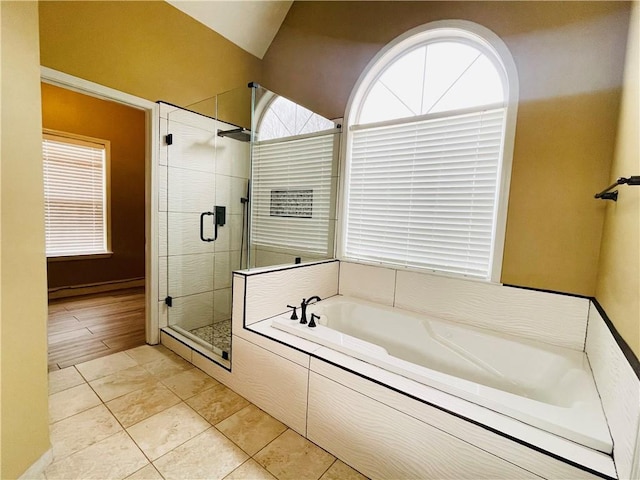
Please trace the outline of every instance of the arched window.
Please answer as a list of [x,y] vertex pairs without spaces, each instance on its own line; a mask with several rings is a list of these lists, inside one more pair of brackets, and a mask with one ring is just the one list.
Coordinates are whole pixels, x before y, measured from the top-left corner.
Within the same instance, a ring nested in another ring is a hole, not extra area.
[[252,179],[251,242],[255,249],[256,265],[260,266],[276,262],[285,263],[298,256],[307,260],[325,258],[334,254],[335,212],[331,207],[335,202],[337,186],[336,180],[339,137],[335,123],[286,98],[259,87],[260,100],[256,104],[255,140],[252,150]]
[[498,281],[501,264],[517,100],[517,84],[515,66],[504,44],[490,31],[470,22],[450,21],[430,24],[411,31],[392,42],[370,63],[354,89],[345,118],[348,127],[344,183],[343,228],[340,257],[351,260],[392,265]]

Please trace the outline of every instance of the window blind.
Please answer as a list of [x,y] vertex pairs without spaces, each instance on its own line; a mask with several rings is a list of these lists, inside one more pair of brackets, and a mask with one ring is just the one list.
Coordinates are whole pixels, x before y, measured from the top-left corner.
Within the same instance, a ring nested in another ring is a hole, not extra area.
[[43,142],[46,248],[46,256],[66,256],[105,253],[107,249],[106,233],[106,162],[104,145],[78,141],[50,135],[45,135]]
[[328,251],[328,233],[334,230],[329,228],[331,191],[334,151],[334,132],[305,138],[290,140],[284,139],[256,144],[253,152],[252,191],[252,221],[251,234],[252,244],[292,249],[299,251],[326,255]]
[[352,131],[351,158],[349,165],[345,244],[345,256],[351,259],[387,263],[483,278],[490,277],[491,257],[499,171],[502,149],[505,108],[434,118],[396,125],[372,127],[361,126]]

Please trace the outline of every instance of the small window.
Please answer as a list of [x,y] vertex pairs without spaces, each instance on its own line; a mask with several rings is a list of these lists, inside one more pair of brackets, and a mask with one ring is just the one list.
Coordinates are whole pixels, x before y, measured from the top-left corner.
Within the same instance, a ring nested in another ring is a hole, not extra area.
[[63,133],[46,131],[43,136],[43,158],[45,209],[46,257],[63,257],[102,254],[109,253],[108,218],[108,190],[109,142]]
[[432,25],[413,30],[390,44],[370,65],[355,88],[346,118],[348,127],[341,257],[351,260],[428,270],[441,273],[498,281],[501,263],[517,98],[514,64],[503,44],[489,31],[469,22],[437,22]]

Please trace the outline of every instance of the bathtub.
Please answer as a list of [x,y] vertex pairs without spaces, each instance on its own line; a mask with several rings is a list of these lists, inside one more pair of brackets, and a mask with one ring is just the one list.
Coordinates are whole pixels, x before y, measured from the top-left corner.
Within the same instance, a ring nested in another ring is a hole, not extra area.
[[336,296],[309,306],[307,310],[308,318],[313,313],[320,316],[317,328],[310,328],[284,315],[271,319],[273,327],[348,355],[394,373],[464,399],[585,446],[608,454],[612,453],[613,445],[586,355],[582,352],[519,338],[343,296]]

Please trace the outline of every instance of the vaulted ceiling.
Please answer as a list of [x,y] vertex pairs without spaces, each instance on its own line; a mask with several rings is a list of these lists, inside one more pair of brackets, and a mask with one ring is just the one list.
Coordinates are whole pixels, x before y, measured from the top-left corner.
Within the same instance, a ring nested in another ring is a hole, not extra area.
[[165,0],[170,4],[218,33],[248,52],[261,59],[262,59],[278,31],[293,1],[289,0],[237,0],[233,1],[221,0]]

